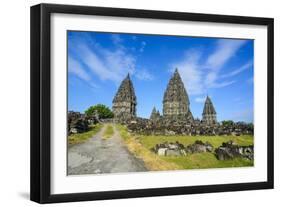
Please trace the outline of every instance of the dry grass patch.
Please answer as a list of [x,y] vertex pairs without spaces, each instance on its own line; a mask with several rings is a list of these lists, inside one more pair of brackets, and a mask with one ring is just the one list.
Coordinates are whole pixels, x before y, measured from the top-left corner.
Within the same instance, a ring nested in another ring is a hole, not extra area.
[[106,128],[102,136],[103,139],[107,139],[113,136],[114,132],[114,129],[112,125],[106,125]]
[[128,133],[126,127],[121,125],[117,125],[117,127],[119,131],[121,136],[124,140],[126,144],[129,151],[135,156],[143,160],[147,169],[153,171],[175,170],[183,169],[183,168],[174,163],[170,162],[168,162],[162,159],[157,155],[152,152],[148,149],[143,146],[136,137],[132,136],[129,132]]
[[94,136],[97,132],[99,132],[102,126],[101,124],[98,124],[90,126],[88,131],[81,133],[73,134],[69,136],[68,137],[68,145],[71,145],[78,144],[82,143],[86,141],[90,138]]
[[232,136],[188,136],[180,135],[164,136],[158,135],[160,136],[152,135],[148,136],[142,135],[133,135],[128,132],[126,127],[122,125],[118,125],[117,127],[127,146],[130,151],[137,157],[142,159],[149,170],[169,170],[192,169],[221,168],[236,167],[248,167],[254,165],[254,161],[241,158],[237,158],[232,160],[218,160],[215,156],[214,152],[212,153],[209,152],[201,153],[190,154],[186,156],[160,156],[154,153],[149,149],[153,148],[157,144],[165,142],[175,142],[177,141],[185,145],[193,144],[196,140],[200,140],[204,142],[208,142],[212,144],[216,148],[220,146],[223,142],[227,142],[231,140],[240,145],[245,146],[254,144],[254,138],[252,135]]

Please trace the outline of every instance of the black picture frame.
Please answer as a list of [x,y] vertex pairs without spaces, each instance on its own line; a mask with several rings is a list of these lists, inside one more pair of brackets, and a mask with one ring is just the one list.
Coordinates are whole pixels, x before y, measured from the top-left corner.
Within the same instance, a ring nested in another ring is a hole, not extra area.
[[[31,46],[31,55],[30,59],[31,65],[31,142],[30,160],[31,162],[30,187],[30,199],[35,202],[46,203],[80,201],[111,199],[158,196],[203,193],[265,189],[272,189],[274,186],[274,150],[273,144],[274,132],[274,72],[273,46],[274,42],[274,20],[269,18],[221,15],[159,11],[112,8],[81,6],[46,4],[40,4],[31,7],[31,34],[30,38]],[[267,82],[267,115],[267,125],[268,129],[267,136],[267,181],[263,182],[256,182],[229,184],[194,186],[145,189],[115,191],[78,193],[70,194],[50,194],[50,173],[51,167],[50,152],[51,148],[50,137],[50,129],[51,118],[50,109],[51,93],[50,89],[51,85],[50,62],[50,31],[51,33],[50,17],[52,13],[61,13],[91,15],[122,17],[147,18],[155,19],[189,21],[213,23],[226,23],[256,25],[262,25],[267,26],[267,57],[268,61],[267,66],[267,73],[268,77]]]

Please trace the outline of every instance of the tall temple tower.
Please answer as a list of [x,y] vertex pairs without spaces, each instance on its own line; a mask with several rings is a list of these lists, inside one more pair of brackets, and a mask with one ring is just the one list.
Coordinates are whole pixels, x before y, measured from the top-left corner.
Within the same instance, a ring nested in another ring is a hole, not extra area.
[[136,116],[136,108],[137,102],[135,94],[133,85],[129,75],[129,73],[126,78],[122,81],[115,96],[113,100],[113,104],[112,109],[114,114],[114,118],[118,121],[124,122]]
[[204,107],[202,115],[202,122],[209,125],[215,124],[217,123],[216,112],[212,102],[210,98],[208,97],[210,96],[207,96]]
[[188,95],[186,91],[178,70],[176,69],[172,77],[169,82],[166,90],[164,94],[163,103],[163,115],[165,118],[174,119],[182,119],[186,120],[193,121],[193,117],[189,108],[190,103],[189,100]]

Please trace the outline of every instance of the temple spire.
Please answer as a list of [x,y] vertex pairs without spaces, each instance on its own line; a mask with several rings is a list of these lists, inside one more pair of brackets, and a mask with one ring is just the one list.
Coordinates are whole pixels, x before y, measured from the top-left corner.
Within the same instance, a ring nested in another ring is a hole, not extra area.
[[153,107],[153,109],[151,113],[150,118],[152,121],[155,121],[159,119],[160,118],[160,114],[158,110],[157,111],[155,107]]
[[207,95],[202,115],[202,121],[207,124],[215,124],[217,122],[216,115],[216,111],[212,102],[209,96]]
[[190,116],[189,109],[189,104],[190,104],[187,92],[186,91],[184,84],[181,78],[177,68],[176,68],[173,75],[169,81],[168,85],[164,94],[163,101],[163,116],[166,117],[170,117],[174,118],[185,117],[185,118]]
[[129,72],[126,77],[121,83],[113,100],[113,107],[112,107],[115,119],[118,120],[126,121],[136,116],[136,107],[137,103],[133,85],[132,80],[131,82]]

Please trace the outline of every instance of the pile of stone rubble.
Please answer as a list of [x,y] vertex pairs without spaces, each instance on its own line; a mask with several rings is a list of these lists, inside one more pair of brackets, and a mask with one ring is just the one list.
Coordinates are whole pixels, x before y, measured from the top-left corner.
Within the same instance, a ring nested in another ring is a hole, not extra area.
[[230,160],[236,158],[244,158],[249,160],[253,160],[254,158],[254,147],[253,145],[247,146],[240,146],[235,143],[231,141],[224,143],[219,147],[215,149],[214,148],[209,142],[205,142],[205,143],[199,140],[196,140],[193,144],[185,146],[182,144],[178,142],[169,142],[171,143],[166,142],[158,144],[157,144],[151,149],[152,151],[160,156],[188,156],[188,154],[199,153],[209,152],[214,154],[218,160]]
[[245,146],[240,146],[236,144],[232,141],[230,141],[226,143],[222,143],[222,146],[218,147],[220,148],[215,149],[215,154],[218,160],[230,160],[236,158],[243,158],[251,160],[255,159],[254,158],[254,147],[253,145]]

